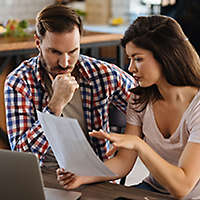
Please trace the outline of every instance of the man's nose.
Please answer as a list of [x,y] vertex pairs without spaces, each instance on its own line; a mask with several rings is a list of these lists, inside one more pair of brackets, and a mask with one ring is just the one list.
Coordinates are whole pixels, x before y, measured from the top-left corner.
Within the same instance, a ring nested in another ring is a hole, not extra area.
[[69,55],[66,53],[64,54],[61,56],[60,56],[58,64],[63,68],[64,68],[68,67],[69,63]]

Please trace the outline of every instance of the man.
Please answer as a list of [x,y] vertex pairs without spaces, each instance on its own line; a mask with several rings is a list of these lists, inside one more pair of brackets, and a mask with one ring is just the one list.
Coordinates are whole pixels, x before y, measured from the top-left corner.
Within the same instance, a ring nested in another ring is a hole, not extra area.
[[58,166],[41,126],[37,118],[36,110],[53,114],[57,116],[63,116],[77,118],[85,134],[97,155],[103,160],[108,147],[107,141],[90,138],[88,131],[103,129],[109,131],[109,126],[108,111],[110,103],[114,104],[118,108],[125,111],[129,94],[128,90],[134,86],[134,80],[127,74],[114,65],[92,58],[86,56],[80,55],[80,38],[82,31],[82,23],[79,17],[72,9],[62,5],[52,5],[43,9],[38,15],[36,21],[36,26],[35,43],[39,51],[39,55],[23,62],[8,76],[5,85],[5,103],[6,109],[7,129],[10,145],[12,150],[33,152],[38,155],[42,167],[54,172]]

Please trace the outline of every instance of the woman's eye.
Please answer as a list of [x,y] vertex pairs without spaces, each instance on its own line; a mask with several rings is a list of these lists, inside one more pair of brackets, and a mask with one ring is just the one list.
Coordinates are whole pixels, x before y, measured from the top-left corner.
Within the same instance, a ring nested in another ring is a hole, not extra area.
[[134,60],[135,62],[139,62],[143,60],[142,58],[134,58]]

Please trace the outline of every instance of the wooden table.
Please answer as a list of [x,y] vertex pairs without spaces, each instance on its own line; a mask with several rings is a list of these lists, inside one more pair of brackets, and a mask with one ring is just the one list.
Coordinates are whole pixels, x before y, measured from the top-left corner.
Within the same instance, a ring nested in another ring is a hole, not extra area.
[[[82,193],[80,200],[113,200],[118,197],[124,197],[129,198],[135,200],[173,200],[173,198],[167,195],[165,195],[145,190],[137,189],[133,187],[129,187],[121,185],[109,183],[110,182],[103,182],[105,183],[101,183],[86,185],[84,185],[74,191],[78,191]],[[50,187],[54,188],[63,189],[57,182],[55,176],[51,174],[43,174],[44,183],[46,187]]]
[[[2,63],[0,63],[0,73],[2,72],[4,67],[6,67],[9,62],[14,59],[16,62],[16,67],[22,60],[26,59],[23,57],[28,57],[31,55],[29,54],[34,54],[38,53],[32,36],[29,37],[23,38],[15,38],[11,37],[7,38],[3,37],[0,37],[0,57],[4,58]],[[124,52],[121,46],[120,45],[120,39],[124,36],[121,34],[116,34],[96,33],[86,33],[81,39],[81,53],[85,53],[84,49],[91,49],[90,54],[89,56],[96,57],[98,58],[99,54],[99,49],[100,47],[109,46],[116,46],[117,48],[117,53],[116,57],[118,66],[123,68],[124,64]]]
[[106,182],[104,183],[103,183],[88,185],[83,186],[76,191],[80,191],[82,194],[80,200],[113,200],[118,197],[125,197],[134,200],[169,200],[174,198],[164,195],[152,192],[145,190],[137,189],[133,187],[128,187],[116,184]]

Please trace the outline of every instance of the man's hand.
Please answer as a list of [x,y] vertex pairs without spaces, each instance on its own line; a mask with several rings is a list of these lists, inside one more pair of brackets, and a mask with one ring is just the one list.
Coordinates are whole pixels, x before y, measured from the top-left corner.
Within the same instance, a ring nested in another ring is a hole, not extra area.
[[60,116],[61,113],[66,104],[68,104],[71,100],[74,94],[74,93],[79,86],[74,76],[71,76],[71,74],[60,74],[56,76],[56,77],[53,81],[52,86],[53,90],[53,94],[48,106],[53,113],[55,113],[55,115]]

